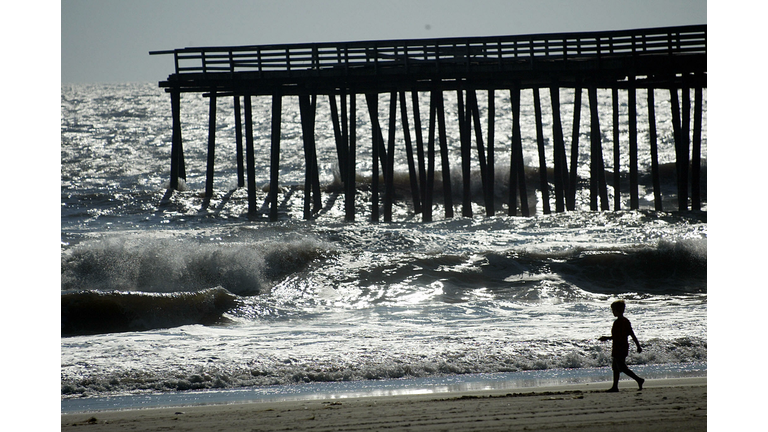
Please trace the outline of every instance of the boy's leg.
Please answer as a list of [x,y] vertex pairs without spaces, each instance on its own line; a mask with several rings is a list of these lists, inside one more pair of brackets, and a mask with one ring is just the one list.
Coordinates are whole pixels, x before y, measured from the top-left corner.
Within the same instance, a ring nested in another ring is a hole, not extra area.
[[[638,384],[640,390],[642,390],[642,387],[645,380],[636,375],[633,371],[630,370],[626,364],[625,358],[620,361],[620,372],[624,372],[627,375],[635,380]],[[617,383],[618,381],[616,377],[618,374],[614,371],[614,379]]]
[[625,366],[626,368],[624,372],[626,374],[632,378],[638,383],[639,389],[640,390],[642,390],[642,387],[645,380],[636,375],[636,374],[627,367]]
[[612,387],[607,392],[618,392],[618,384],[620,376],[621,370],[621,362],[617,357],[613,357],[612,365],[613,377],[613,383]]

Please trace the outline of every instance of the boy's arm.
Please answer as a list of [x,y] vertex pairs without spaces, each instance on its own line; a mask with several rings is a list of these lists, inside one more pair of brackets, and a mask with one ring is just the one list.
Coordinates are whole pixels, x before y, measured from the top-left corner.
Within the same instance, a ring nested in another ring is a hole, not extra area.
[[613,338],[610,336],[601,336],[599,339],[599,341],[605,341],[610,340]]
[[632,329],[630,327],[630,335],[634,342],[637,348],[637,352],[640,353],[642,352],[642,348],[641,347],[638,339],[635,335]]

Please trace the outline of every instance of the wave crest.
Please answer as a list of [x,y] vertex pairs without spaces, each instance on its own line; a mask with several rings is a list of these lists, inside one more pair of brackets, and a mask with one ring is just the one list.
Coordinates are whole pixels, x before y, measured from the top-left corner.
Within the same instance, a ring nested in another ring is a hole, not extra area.
[[61,335],[67,336],[134,331],[140,331],[194,324],[202,324],[209,325],[221,321],[224,313],[237,306],[237,297],[223,288],[219,287],[192,293],[171,293],[167,294],[151,293],[82,291],[61,294]]
[[63,255],[61,267],[62,281],[61,286],[64,291],[82,290],[164,292],[194,292],[218,286],[240,296],[257,295],[268,290],[273,280],[304,269],[314,260],[322,257],[327,250],[320,242],[309,240],[263,243],[227,243],[207,244],[192,240],[146,239],[133,240],[123,237],[116,237],[82,244]]

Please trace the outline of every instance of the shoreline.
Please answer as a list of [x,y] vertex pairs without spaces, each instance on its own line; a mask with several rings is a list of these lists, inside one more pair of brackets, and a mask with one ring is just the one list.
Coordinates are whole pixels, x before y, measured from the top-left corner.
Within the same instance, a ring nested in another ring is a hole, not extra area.
[[[207,389],[184,391],[87,397],[61,398],[61,413],[78,413],[186,406],[257,402],[270,402],[335,399],[344,398],[449,393],[463,393],[481,391],[520,391],[531,388],[602,382],[611,378],[610,368],[548,369],[498,373],[413,377],[405,379],[361,380],[302,383],[269,386],[226,389]],[[646,379],[656,379],[706,377],[706,363],[695,362],[684,364],[652,365],[638,365],[633,369]]]
[[292,429],[309,430],[413,430],[430,431],[453,430],[556,430],[578,427],[594,430],[661,431],[667,430],[684,431],[705,430],[707,423],[707,377],[685,378],[647,379],[643,391],[638,391],[634,381],[621,380],[619,393],[605,393],[610,382],[597,382],[500,390],[489,390],[407,395],[358,397],[276,402],[270,401],[138,409],[67,414],[61,414],[61,427],[68,430],[86,425],[89,431],[141,429],[145,430],[232,431],[250,430],[259,431]]

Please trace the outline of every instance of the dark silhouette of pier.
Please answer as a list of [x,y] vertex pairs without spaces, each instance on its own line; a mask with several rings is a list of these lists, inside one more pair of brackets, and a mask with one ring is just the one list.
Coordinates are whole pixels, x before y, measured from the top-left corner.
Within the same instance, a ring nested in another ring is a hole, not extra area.
[[[608,179],[614,188],[614,210],[621,209],[618,92],[626,92],[628,99],[630,209],[639,209],[636,89],[647,89],[650,146],[655,210],[662,210],[655,118],[654,90],[669,91],[675,140],[678,211],[701,210],[701,183],[702,90],[706,87],[706,25],[631,30],[510,36],[188,48],[149,53],[174,55],[175,72],[158,84],[170,93],[173,122],[170,186],[177,190],[179,178],[186,179],[180,117],[181,93],[201,93],[210,99],[210,109],[206,198],[213,195],[216,98],[233,97],[239,186],[248,188],[249,215],[257,212],[251,98],[258,95],[272,97],[270,201],[270,220],[277,220],[282,97],[298,95],[306,164],[304,218],[309,218],[322,206],[314,132],[315,111],[318,97],[328,95],[345,198],[346,220],[355,220],[356,166],[356,95],[364,95],[372,124],[371,220],[379,221],[380,175],[384,181],[383,202],[384,221],[391,221],[394,186],[395,121],[401,116],[414,210],[426,221],[431,221],[437,157],[440,156],[445,217],[453,217],[453,208],[443,95],[447,91],[456,91],[461,141],[462,215],[471,216],[470,170],[474,139],[487,216],[495,214],[494,192],[495,112],[493,92],[500,90],[511,91],[513,125],[510,162],[508,214],[529,215],[520,126],[520,93],[523,88],[533,90],[539,157],[539,172],[544,213],[550,213],[549,183],[553,183],[555,211],[574,210],[582,90],[586,89],[590,110],[590,209],[610,210],[607,191]],[[614,176],[606,176],[598,115],[597,89],[610,89],[613,100]],[[542,129],[540,90],[550,91],[553,126],[554,167],[546,167]],[[561,123],[559,89],[574,88],[575,103],[570,160]],[[378,116],[378,94],[390,93],[389,135],[385,142]],[[482,124],[476,91],[488,91],[487,122]],[[424,130],[418,101],[419,93],[429,92],[430,101]],[[412,100],[413,132],[408,122],[407,94]],[[694,94],[691,115],[691,88]]]

